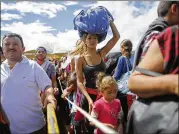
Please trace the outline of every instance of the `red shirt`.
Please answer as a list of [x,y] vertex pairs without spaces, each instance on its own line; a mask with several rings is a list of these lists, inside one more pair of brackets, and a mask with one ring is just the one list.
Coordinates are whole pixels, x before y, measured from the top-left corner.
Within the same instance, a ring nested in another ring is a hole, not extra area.
[[170,27],[165,30],[165,31],[161,33],[157,36],[155,37],[158,41],[160,49],[164,59],[164,64],[165,74],[178,74],[179,72],[179,56],[178,58],[179,52],[179,29],[178,25],[176,25],[171,27]]
[[[121,105],[119,100],[117,99],[116,99],[112,102],[107,102],[103,99],[105,98],[102,98],[98,100],[94,103],[93,111],[96,115],[96,117],[100,122],[110,124],[114,126],[115,126],[119,125],[117,124],[118,122],[119,113],[121,110]],[[98,134],[103,134],[103,132],[102,132],[98,129],[96,129],[95,133]]]

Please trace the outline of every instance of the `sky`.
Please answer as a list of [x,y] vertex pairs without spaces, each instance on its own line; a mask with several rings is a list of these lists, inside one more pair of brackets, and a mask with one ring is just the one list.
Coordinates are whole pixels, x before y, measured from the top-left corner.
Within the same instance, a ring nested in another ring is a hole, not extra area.
[[[120,44],[123,39],[130,39],[133,44],[133,50],[135,50],[138,43],[141,37],[147,29],[148,25],[157,17],[157,6],[159,1],[85,1],[74,1],[57,1],[59,0],[49,2],[45,1],[17,1],[11,2],[13,1],[2,0],[1,5],[1,38],[6,33],[10,32],[14,32],[20,34],[23,38],[26,49],[26,51],[34,50],[39,46],[44,46],[48,48],[49,53],[55,53],[68,52],[75,48],[76,41],[79,39],[78,31],[74,30],[73,20],[76,15],[82,10],[86,10],[93,6],[103,6],[107,8],[114,18],[114,22],[121,36],[119,40],[111,52],[120,52]],[[109,28],[107,37],[104,41],[98,44],[97,48],[103,47],[112,36],[111,29]]]

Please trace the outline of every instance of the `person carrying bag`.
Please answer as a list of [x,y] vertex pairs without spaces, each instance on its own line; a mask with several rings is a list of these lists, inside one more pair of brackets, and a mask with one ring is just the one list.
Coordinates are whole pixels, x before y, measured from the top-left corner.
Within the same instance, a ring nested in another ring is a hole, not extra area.
[[131,91],[129,90],[128,85],[128,80],[130,76],[131,72],[129,69],[128,59],[125,57],[125,60],[127,68],[127,72],[123,74],[119,80],[117,81],[118,89],[121,94],[126,94]]
[[114,76],[115,80],[117,81],[118,89],[117,95],[116,98],[120,100],[124,115],[123,125],[123,129],[124,131],[126,130],[126,126],[128,111],[132,102],[132,97],[131,97],[133,94],[129,92],[128,85],[128,81],[130,74],[130,70],[132,70],[132,66],[129,59],[130,59],[131,55],[132,47],[133,46],[131,41],[128,39],[126,39],[122,41],[120,47],[121,45],[120,49],[122,56],[119,57],[117,65],[115,69]]
[[166,29],[165,31],[161,33],[157,36],[152,39],[151,42],[150,47],[142,61],[141,61],[137,67],[135,67],[135,71],[131,75],[128,86],[130,90],[138,95],[139,97],[133,104],[130,109],[128,117],[127,130],[127,134],[140,134],[144,133],[159,134],[179,134],[178,119],[178,115],[179,109],[178,102],[179,104],[178,79],[179,68],[178,64],[179,60],[178,53],[178,44],[179,46],[178,38],[179,30],[178,25],[175,25]]
[[[164,131],[166,133],[170,133],[175,130],[178,130],[177,126],[178,122],[178,104],[179,100],[177,95],[162,95],[164,96],[160,96],[144,99],[139,97],[133,104],[128,114],[129,114],[129,118],[127,132],[128,134],[147,133],[153,133],[151,134],[160,133],[164,133],[161,131]],[[163,75],[161,74],[144,69],[135,67],[137,68],[135,70],[144,74],[155,77]],[[135,122],[135,126],[134,124]]]

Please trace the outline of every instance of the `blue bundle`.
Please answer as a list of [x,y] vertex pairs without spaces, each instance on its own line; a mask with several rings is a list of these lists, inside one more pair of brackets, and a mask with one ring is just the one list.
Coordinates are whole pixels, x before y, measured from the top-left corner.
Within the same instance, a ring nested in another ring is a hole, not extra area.
[[98,41],[99,43],[103,41],[106,38],[109,27],[109,16],[112,20],[112,21],[114,20],[111,14],[105,7],[99,6],[95,8],[91,8],[87,10],[83,10],[75,17],[73,21],[74,25],[74,29],[77,30],[78,30],[79,37],[81,38],[84,33],[95,34],[99,35],[98,36]]

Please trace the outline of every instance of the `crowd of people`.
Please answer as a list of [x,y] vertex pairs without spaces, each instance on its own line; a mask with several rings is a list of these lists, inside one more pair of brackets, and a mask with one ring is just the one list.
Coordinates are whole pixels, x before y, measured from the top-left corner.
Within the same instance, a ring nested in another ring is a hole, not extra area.
[[[35,53],[35,60],[30,60],[22,54],[25,50],[25,45],[21,36],[15,33],[9,33],[4,35],[2,39],[1,58],[1,87],[0,94],[1,98],[0,115],[0,133],[23,133],[42,134],[47,133],[46,126],[46,108],[48,103],[52,103],[56,112],[57,120],[61,134],[103,134],[103,131],[96,127],[96,124],[85,118],[85,116],[77,110],[75,106],[70,104],[65,98],[68,98],[75,104],[90,114],[94,118],[98,120],[108,127],[120,134],[155,133],[170,133],[175,134],[179,133],[178,128],[177,116],[178,108],[173,102],[178,102],[178,86],[179,60],[178,56],[179,34],[179,1],[160,1],[157,10],[158,18],[151,23],[139,43],[135,53],[134,64],[131,59],[133,44],[130,39],[124,39],[121,43],[119,50],[121,54],[118,59],[115,68],[110,74],[106,74],[106,64],[109,59],[106,59],[107,54],[116,44],[120,38],[120,32],[116,27],[112,19],[108,19],[113,36],[102,49],[96,49],[99,42],[99,36],[96,34],[91,34],[84,32],[82,36],[76,43],[76,47],[67,56],[63,57],[59,60],[52,62],[47,59],[47,52],[46,48],[42,46],[38,47]],[[128,87],[131,93],[124,93],[120,92],[118,82],[125,73],[131,73],[128,83]],[[161,105],[164,111],[155,106],[150,112],[149,102],[165,102],[168,106]],[[156,116],[163,115],[168,117],[163,120]],[[170,108],[169,113],[163,113]],[[148,112],[144,110],[148,107]],[[146,118],[141,118],[145,115]],[[137,115],[135,112],[138,110]]]

